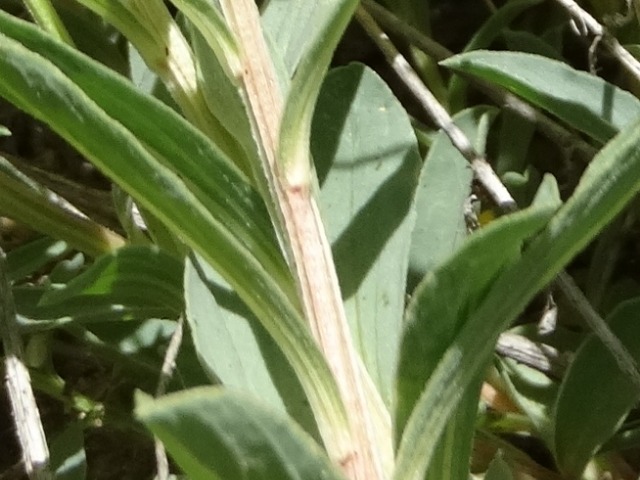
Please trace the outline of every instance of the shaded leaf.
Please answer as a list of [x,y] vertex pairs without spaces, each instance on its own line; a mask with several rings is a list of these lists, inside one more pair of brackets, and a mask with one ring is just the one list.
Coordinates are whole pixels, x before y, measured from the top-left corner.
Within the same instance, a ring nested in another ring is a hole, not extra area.
[[190,255],[185,266],[185,287],[186,315],[197,354],[204,369],[216,380],[233,389],[249,393],[274,409],[288,412],[309,433],[318,438],[317,429],[303,391],[286,359],[259,322],[215,271],[195,255]]
[[321,183],[320,206],[329,239],[333,246],[333,253],[351,332],[365,364],[387,405],[391,404],[392,389],[404,302],[409,243],[414,221],[412,197],[420,162],[415,139],[405,112],[381,79],[365,66],[355,64],[331,71],[323,85],[315,115],[312,140],[312,151]]
[[[629,379],[627,374],[620,369],[612,354],[595,335],[591,335],[577,353],[561,385],[555,410],[555,449],[557,462],[561,470],[568,476],[580,476],[586,465],[602,444],[609,440],[620,426],[630,410],[640,400],[640,393]],[[636,361],[640,362],[640,323],[637,318],[640,311],[640,298],[622,303],[607,319],[609,326]]]
[[235,479],[329,480],[342,478],[316,444],[289,419],[246,397],[226,391],[218,387],[209,387],[189,390],[155,400],[139,395],[137,399],[136,415],[151,431],[161,439],[172,457],[192,480]]
[[87,465],[86,460],[86,454],[84,446],[84,434],[81,423],[76,421],[71,423],[68,427],[51,442],[50,451],[51,459],[50,457],[51,466],[57,480],[84,480],[86,476]]
[[549,283],[576,254],[583,249],[604,226],[615,217],[640,189],[640,126],[636,123],[626,128],[596,156],[587,169],[573,195],[556,213],[543,231],[528,245],[519,261],[505,269],[497,278],[477,308],[470,315],[452,344],[442,356],[417,404],[403,437],[397,457],[396,479],[421,479],[431,458],[436,437],[443,429],[460,396],[460,391],[470,384],[491,355],[499,333],[509,325],[539,290]]
[[182,263],[153,246],[132,246],[122,248],[111,254],[102,256],[83,273],[72,280],[62,289],[48,291],[40,301],[41,307],[76,301],[89,304],[121,305],[163,307],[176,316],[183,310],[182,287]]
[[[421,171],[419,184],[416,193],[416,225],[412,236],[410,262],[410,274],[414,285],[428,272],[434,269],[449,257],[464,241],[467,235],[467,228],[465,220],[465,205],[470,194],[473,174],[468,162],[452,144],[444,132],[439,132],[430,148]],[[480,124],[491,119],[498,110],[488,107],[476,107],[454,115],[454,121],[473,143],[479,142],[482,147],[488,130],[479,131]],[[481,154],[485,148],[479,148]]]

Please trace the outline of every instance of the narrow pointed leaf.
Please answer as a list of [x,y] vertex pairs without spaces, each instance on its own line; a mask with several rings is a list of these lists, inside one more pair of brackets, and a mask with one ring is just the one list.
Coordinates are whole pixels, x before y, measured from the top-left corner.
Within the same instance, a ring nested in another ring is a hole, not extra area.
[[397,406],[395,422],[399,439],[427,381],[437,367],[444,353],[451,345],[470,315],[478,306],[500,271],[518,259],[523,242],[542,229],[557,207],[558,203],[533,206],[515,214],[496,220],[470,237],[456,254],[434,271],[427,274],[414,293],[408,306],[397,375]]
[[293,186],[301,181],[309,186],[310,169],[309,146],[313,113],[321,85],[337,44],[345,30],[358,3],[353,0],[337,0],[329,2],[323,2],[322,21],[317,28],[313,29],[304,52],[292,78],[290,91],[287,97],[282,119],[279,142],[278,158],[283,167],[283,174]]
[[121,248],[112,254],[101,256],[83,273],[71,281],[62,289],[49,291],[40,301],[41,306],[53,305],[73,301],[86,301],[95,305],[99,303],[117,305],[164,307],[169,315],[177,316],[183,311],[182,279],[183,266],[180,261],[154,247],[132,246]]
[[457,72],[473,75],[506,88],[537,106],[546,110],[599,142],[604,143],[640,116],[640,100],[622,89],[595,76],[574,69],[564,63],[541,56],[517,52],[476,51],[457,55],[440,63]]
[[490,356],[501,331],[509,325],[538,291],[551,281],[574,256],[585,247],[602,228],[618,214],[640,189],[640,124],[636,123],[629,126],[609,143],[592,161],[571,198],[559,210],[543,231],[532,241],[518,262],[504,270],[494,282],[476,309],[472,312],[452,344],[439,361],[408,422],[397,457],[396,479],[421,479],[431,458],[434,440],[443,430],[450,415],[459,400],[461,390],[468,386]]

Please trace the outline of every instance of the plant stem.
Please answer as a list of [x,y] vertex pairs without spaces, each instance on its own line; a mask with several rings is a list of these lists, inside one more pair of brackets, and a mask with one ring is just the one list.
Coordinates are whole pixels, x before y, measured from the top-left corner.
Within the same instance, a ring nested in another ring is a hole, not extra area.
[[249,0],[222,0],[221,6],[230,28],[234,32],[243,60],[242,82],[248,105],[250,118],[261,152],[262,166],[278,218],[274,219],[296,281],[305,316],[337,383],[347,414],[349,435],[325,429],[322,433],[328,452],[333,461],[340,465],[348,478],[354,480],[374,480],[383,478],[382,461],[366,396],[361,364],[354,347],[346,318],[330,247],[308,177],[292,181],[285,178],[284,172],[279,171],[279,165],[287,164],[276,160],[283,106],[273,67],[260,26],[259,14],[254,2]]

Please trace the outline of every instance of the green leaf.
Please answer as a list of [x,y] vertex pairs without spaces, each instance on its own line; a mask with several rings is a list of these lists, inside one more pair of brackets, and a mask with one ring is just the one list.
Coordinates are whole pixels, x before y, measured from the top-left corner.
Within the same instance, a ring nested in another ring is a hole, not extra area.
[[319,204],[329,239],[333,246],[333,254],[352,335],[366,367],[387,405],[391,404],[393,377],[396,363],[404,301],[409,242],[414,220],[412,197],[420,161],[413,132],[405,112],[381,79],[367,67],[355,64],[332,71],[326,79],[320,94],[313,124],[312,151],[322,185]]
[[[412,288],[428,272],[433,270],[449,257],[463,243],[467,236],[467,228],[464,216],[465,205],[470,194],[473,175],[467,161],[452,144],[444,132],[439,132],[427,155],[422,169],[416,194],[416,224],[412,238],[410,260],[410,275],[413,281]],[[481,106],[466,110],[455,115],[453,119],[457,126],[475,143],[485,144],[487,129],[479,131],[480,125],[491,119],[498,110]],[[483,153],[484,148],[478,150]]]
[[[569,477],[579,477],[586,465],[602,444],[611,438],[640,398],[640,392],[635,388],[625,372],[621,371],[612,354],[595,335],[591,335],[578,351],[561,385],[555,410],[555,455],[560,470]],[[640,299],[635,299],[623,303],[606,319],[609,326],[636,361],[640,361],[640,324],[637,320],[640,309]]]
[[397,458],[396,479],[421,479],[428,466],[436,438],[443,430],[460,397],[460,392],[469,385],[491,355],[499,334],[524,308],[537,292],[550,282],[575,255],[582,250],[605,225],[615,217],[640,189],[640,124],[635,123],[626,128],[596,156],[587,169],[573,195],[557,213],[542,232],[531,242],[519,261],[507,268],[499,275],[478,306],[470,315],[457,336],[439,361],[413,412],[404,434]]
[[574,69],[562,62],[531,54],[512,52],[475,51],[454,56],[440,63],[457,72],[473,75],[504,87],[557,117],[602,143],[606,143],[619,131],[640,117],[640,100],[629,93],[595,76]]
[[274,49],[282,59],[289,78],[293,76],[304,57],[323,37],[323,31],[332,21],[335,7],[353,2],[341,0],[271,0],[267,4],[262,14],[262,25],[265,32],[273,44]]
[[[469,316],[483,299],[499,272],[510,264],[518,260],[523,242],[539,231],[543,227],[557,207],[559,200],[555,202],[539,202],[525,210],[499,219],[470,236],[456,254],[433,271],[428,272],[413,294],[407,310],[397,377],[397,406],[395,422],[399,439],[428,378],[432,375],[444,353],[450,346]],[[552,177],[547,177],[547,183],[555,183]]]
[[491,462],[487,471],[485,475],[484,480],[514,480],[513,475],[507,463],[503,460],[502,455],[499,451]]
[[185,289],[186,315],[197,354],[203,367],[212,377],[233,389],[249,393],[274,409],[289,413],[307,432],[318,438],[317,428],[302,389],[290,365],[259,322],[215,271],[195,255],[190,255],[185,266]]
[[539,437],[545,441],[547,445],[552,446],[553,429],[551,417],[552,408],[558,393],[558,384],[546,375],[527,366],[520,364],[513,360],[505,358],[498,361],[498,370],[508,390],[510,396],[531,421]]
[[254,400],[216,387],[194,389],[154,400],[138,395],[136,403],[136,416],[163,442],[171,456],[192,480],[234,479],[325,480],[337,480],[343,478],[316,444],[288,418],[275,411],[270,410]]
[[[41,53],[58,67],[110,116],[126,127],[140,140],[152,146],[157,154],[154,159],[181,178],[173,181],[168,173],[163,180],[176,185],[166,191],[178,189],[180,184],[185,183],[202,204],[236,235],[236,241],[244,243],[265,265],[271,265],[271,274],[285,285],[291,281],[281,277],[289,275],[279,254],[270,222],[264,205],[256,192],[251,188],[246,179],[232,164],[229,159],[202,134],[164,104],[135,90],[125,79],[76,52],[41,35],[31,34],[29,26],[21,24],[7,16],[0,16],[0,26],[5,34],[11,34],[26,46]],[[159,218],[164,218],[155,211],[160,205],[146,207]],[[136,175],[132,173],[121,181],[131,182]],[[151,168],[147,178],[159,177]],[[102,128],[115,129],[113,123],[106,123]],[[154,122],[149,122],[148,118],[154,118]],[[135,182],[140,185],[147,182]],[[142,177],[140,170],[137,176]]]
[[164,307],[169,315],[177,316],[183,311],[182,279],[183,265],[173,257],[152,246],[132,246],[122,248],[111,254],[102,256],[83,273],[71,281],[62,290],[51,290],[44,295],[40,302],[41,306],[55,305],[67,302],[83,302],[98,304],[160,307]]

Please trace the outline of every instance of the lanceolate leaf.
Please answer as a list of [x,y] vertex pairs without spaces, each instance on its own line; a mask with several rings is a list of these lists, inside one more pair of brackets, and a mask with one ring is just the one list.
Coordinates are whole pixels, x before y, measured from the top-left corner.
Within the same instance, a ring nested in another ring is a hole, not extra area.
[[[176,173],[189,189],[208,210],[216,215],[257,258],[266,265],[271,264],[271,274],[282,287],[291,282],[286,269],[278,252],[271,226],[265,208],[256,192],[249,186],[246,180],[233,166],[226,156],[200,133],[169,108],[152,98],[139,93],[125,79],[94,62],[90,62],[81,54],[44,36],[38,29],[0,13],[0,27],[5,34],[13,36],[26,46],[44,55],[90,96],[104,111],[126,127],[139,139],[151,146],[157,154],[156,159]],[[192,146],[186,150],[185,145]]]
[[524,252],[521,259],[501,273],[472,312],[456,337],[439,361],[418,401],[405,430],[397,457],[396,480],[421,479],[431,458],[435,440],[443,429],[463,390],[470,383],[492,353],[498,335],[522,310],[538,291],[551,281],[572,258],[589,243],[600,229],[615,216],[640,189],[640,124],[636,123],[628,127],[612,141],[594,158],[573,195]]
[[[476,32],[473,37],[466,45],[464,51],[467,52],[489,47],[496,37],[502,34],[503,30],[518,16],[524,11],[543,1],[541,0],[512,0],[494,12],[488,20]],[[449,96],[452,107],[454,111],[459,110],[465,104],[464,98],[468,81],[457,75],[452,78],[449,89]]]
[[320,208],[331,243],[350,328],[365,365],[389,408],[391,404],[394,372],[397,360],[402,313],[404,309],[409,245],[414,221],[412,199],[420,162],[415,139],[406,113],[380,78],[363,65],[353,65],[330,72],[320,94],[313,125],[312,150],[317,171],[321,180]]
[[136,414],[163,442],[172,457],[192,480],[234,479],[253,480],[269,479],[288,480],[339,480],[343,478],[316,444],[289,419],[246,397],[226,391],[218,386],[194,389],[154,400],[140,395],[137,400]]
[[[556,458],[561,471],[569,477],[579,477],[590,459],[602,444],[606,442],[613,435],[640,397],[640,393],[620,368],[611,353],[596,336],[592,335],[578,351],[562,383],[557,401],[555,415],[555,446]],[[640,299],[634,299],[624,303],[611,314],[607,321],[610,328],[622,342],[636,362],[640,361],[640,323],[637,318],[640,311]]]
[[[444,132],[439,132],[429,150],[420,174],[416,195],[416,225],[412,235],[410,265],[411,289],[428,272],[433,270],[452,255],[463,243],[467,236],[467,228],[465,220],[465,205],[470,195],[473,173],[468,163],[460,153],[452,144]],[[454,116],[455,123],[472,141],[481,144],[485,144],[487,130],[480,131],[480,125],[494,116],[497,110],[489,107],[481,106],[466,110]],[[485,148],[478,148],[482,154]]]
[[4,214],[17,221],[30,226],[35,230],[64,240],[74,247],[92,256],[96,256],[114,250],[124,244],[124,239],[117,234],[95,222],[70,211],[63,207],[59,197],[49,190],[37,184],[17,170],[10,162],[0,156],[0,213]]
[[475,51],[455,56],[440,63],[445,66],[459,72],[473,75],[502,86],[532,103],[546,110],[600,142],[605,143],[619,131],[640,117],[640,100],[629,93],[595,76],[575,70],[564,63],[536,55],[514,52]]
[[[397,406],[395,422],[397,436],[400,437],[426,382],[433,373],[445,352],[463,327],[470,313],[475,310],[501,270],[518,259],[523,242],[541,229],[557,207],[558,203],[537,205],[493,222],[470,237],[456,254],[434,271],[428,273],[415,291],[408,307],[397,377]],[[548,182],[554,181],[549,177]]]

